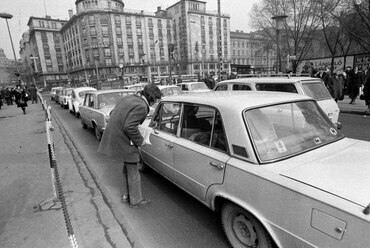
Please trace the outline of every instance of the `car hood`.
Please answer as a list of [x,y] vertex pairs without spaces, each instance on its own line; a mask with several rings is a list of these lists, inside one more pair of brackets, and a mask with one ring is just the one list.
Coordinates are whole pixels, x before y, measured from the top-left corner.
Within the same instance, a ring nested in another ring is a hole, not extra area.
[[363,206],[367,206],[370,202],[370,182],[369,178],[370,172],[370,142],[358,141],[348,139],[343,143],[347,146],[339,150],[334,150],[335,146],[330,148],[330,146],[326,148],[331,153],[326,153],[327,156],[323,156],[325,153],[320,152],[320,156],[314,153],[312,155],[313,159],[307,163],[295,167],[284,171],[280,171],[281,175],[294,180],[311,186]]

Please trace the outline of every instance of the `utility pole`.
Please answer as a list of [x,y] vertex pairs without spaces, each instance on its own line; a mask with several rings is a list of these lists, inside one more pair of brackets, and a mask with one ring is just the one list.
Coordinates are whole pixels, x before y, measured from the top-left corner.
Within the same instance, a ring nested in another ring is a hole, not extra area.
[[218,56],[219,61],[218,62],[218,69],[219,67],[218,74],[218,81],[221,81],[221,71],[223,67],[222,60],[222,41],[221,16],[221,7],[220,0],[218,0],[218,9],[217,26],[217,32],[218,40],[217,44]]

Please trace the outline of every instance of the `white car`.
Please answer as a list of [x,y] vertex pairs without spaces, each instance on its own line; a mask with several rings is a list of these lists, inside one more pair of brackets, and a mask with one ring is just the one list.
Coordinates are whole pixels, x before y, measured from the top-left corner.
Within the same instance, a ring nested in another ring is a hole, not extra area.
[[61,94],[59,96],[59,102],[61,106],[62,107],[66,109],[67,109],[71,98],[72,89],[74,88],[64,88],[63,90],[62,88]]
[[207,92],[211,91],[204,82],[182,82],[184,83],[180,83],[176,85],[179,86],[184,93],[195,92],[199,93],[200,92]]
[[50,91],[51,96],[51,100],[55,101],[55,97],[57,90],[63,89],[63,87],[52,87]]
[[324,83],[320,78],[304,77],[296,77],[280,76],[278,77],[250,77],[227,80],[217,83],[214,89],[216,91],[223,91],[227,90],[234,91],[274,91],[295,93],[308,96],[316,100],[320,106],[331,120],[340,128],[342,123],[338,122],[340,110],[337,104],[330,94]]
[[92,87],[78,87],[73,89],[72,88],[71,99],[71,103],[73,103],[69,105],[69,111],[75,115],[77,117],[81,116],[80,115],[79,112],[79,108],[82,104],[84,100],[84,98],[87,92],[94,91],[98,90]]
[[150,133],[150,144],[140,147],[142,161],[205,205],[219,214],[224,231],[232,247],[289,248],[305,247],[362,248],[369,247],[370,241],[370,162],[370,142],[352,139],[344,137],[314,100],[310,97],[297,94],[272,92],[250,92],[217,91],[205,93],[186,94],[164,97],[157,107],[152,119],[145,121],[142,126]]
[[82,105],[79,109],[81,119],[82,127],[86,129],[87,127],[93,128],[95,133],[95,137],[100,140],[108,122],[110,116],[110,112],[112,111],[119,100],[123,97],[130,94],[134,94],[136,92],[132,90],[122,89],[113,89],[109,90],[90,91],[86,93],[84,101]]

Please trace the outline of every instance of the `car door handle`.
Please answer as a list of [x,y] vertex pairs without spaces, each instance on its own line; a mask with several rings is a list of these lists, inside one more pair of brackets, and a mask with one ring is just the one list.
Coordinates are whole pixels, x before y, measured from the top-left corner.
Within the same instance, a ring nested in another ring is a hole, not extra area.
[[209,162],[210,165],[215,167],[220,170],[223,170],[224,168],[224,164],[217,163],[213,162]]
[[173,144],[167,143],[165,145],[170,148],[173,148]]

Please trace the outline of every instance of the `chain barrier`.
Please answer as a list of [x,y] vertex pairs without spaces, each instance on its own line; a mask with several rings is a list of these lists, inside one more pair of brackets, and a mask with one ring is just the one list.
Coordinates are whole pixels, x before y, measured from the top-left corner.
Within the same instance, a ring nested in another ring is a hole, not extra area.
[[58,169],[55,151],[52,135],[53,128],[51,120],[51,107],[47,105],[46,100],[45,102],[40,94],[39,96],[44,110],[45,110],[47,142],[48,146],[49,157],[51,172],[52,182],[53,188],[54,198],[48,200],[44,200],[36,206],[34,208],[35,211],[42,211],[54,209],[62,209],[67,230],[68,235],[72,248],[78,248],[78,246],[74,233],[67,206]]

